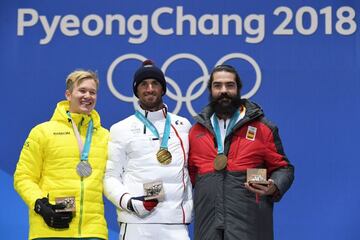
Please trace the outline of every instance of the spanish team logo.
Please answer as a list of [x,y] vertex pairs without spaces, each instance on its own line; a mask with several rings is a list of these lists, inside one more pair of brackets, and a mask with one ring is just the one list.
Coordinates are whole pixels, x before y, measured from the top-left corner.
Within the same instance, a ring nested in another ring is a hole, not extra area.
[[247,132],[246,135],[246,139],[253,141],[255,140],[255,139],[257,128],[252,126],[248,126]]

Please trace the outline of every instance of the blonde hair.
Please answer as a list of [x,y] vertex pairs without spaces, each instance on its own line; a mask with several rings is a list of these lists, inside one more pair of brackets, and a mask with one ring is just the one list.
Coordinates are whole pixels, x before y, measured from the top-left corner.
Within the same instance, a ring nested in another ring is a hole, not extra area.
[[85,79],[92,79],[95,81],[96,85],[96,89],[98,90],[99,86],[99,80],[97,75],[94,71],[88,70],[79,69],[72,72],[67,76],[66,81],[66,90],[72,91],[76,83],[76,85],[78,85],[82,83]]

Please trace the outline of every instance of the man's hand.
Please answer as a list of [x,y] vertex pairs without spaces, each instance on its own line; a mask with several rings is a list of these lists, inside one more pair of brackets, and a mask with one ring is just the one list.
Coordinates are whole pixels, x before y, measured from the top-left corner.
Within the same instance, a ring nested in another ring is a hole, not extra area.
[[43,198],[41,199],[37,199],[35,203],[34,211],[43,217],[44,220],[46,224],[50,227],[60,229],[65,229],[69,228],[69,223],[71,222],[72,218],[72,213],[70,212],[57,212],[54,210],[59,209],[64,209],[65,207],[64,205],[60,204],[53,205],[49,203],[49,202],[48,198]]
[[260,195],[272,195],[278,191],[278,189],[276,185],[275,185],[273,180],[271,179],[268,180],[269,184],[267,185],[257,184],[253,183],[249,184],[250,183],[245,183],[245,188],[252,192],[253,192]]

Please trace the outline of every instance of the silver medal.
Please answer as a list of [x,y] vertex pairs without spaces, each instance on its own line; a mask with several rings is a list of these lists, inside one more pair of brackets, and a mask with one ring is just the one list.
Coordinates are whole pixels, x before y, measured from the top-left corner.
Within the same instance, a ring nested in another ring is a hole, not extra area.
[[83,177],[87,177],[91,175],[92,171],[91,165],[87,162],[89,161],[80,161],[79,164],[78,164],[76,169],[79,176]]

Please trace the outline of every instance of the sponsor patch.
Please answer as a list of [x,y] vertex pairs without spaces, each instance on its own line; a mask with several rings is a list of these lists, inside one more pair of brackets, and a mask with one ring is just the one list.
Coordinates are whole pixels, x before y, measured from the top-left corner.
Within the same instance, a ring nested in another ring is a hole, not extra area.
[[196,135],[196,138],[200,138],[206,135],[204,134],[206,133],[200,133]]
[[53,132],[53,135],[70,135],[70,132],[68,131],[64,131],[66,132]]
[[135,128],[137,127],[130,129],[131,133],[137,135],[135,134],[140,134],[141,133],[141,129],[139,128]]
[[253,141],[255,140],[257,128],[252,126],[248,126],[248,127],[246,135],[246,139]]

